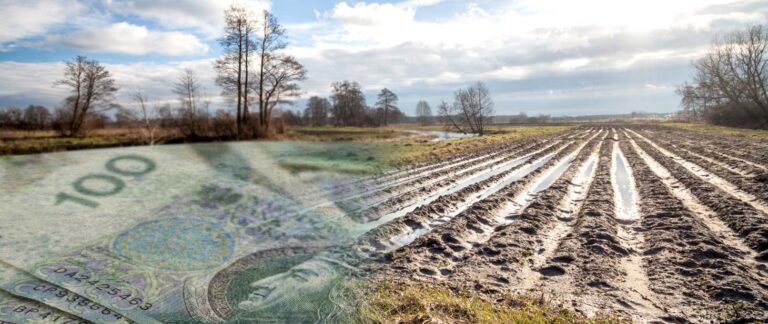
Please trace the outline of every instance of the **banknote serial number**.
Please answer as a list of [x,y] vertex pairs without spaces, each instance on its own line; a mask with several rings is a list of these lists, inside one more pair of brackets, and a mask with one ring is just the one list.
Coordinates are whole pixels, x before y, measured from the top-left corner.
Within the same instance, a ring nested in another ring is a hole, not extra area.
[[87,298],[86,298],[62,288],[47,284],[42,283],[37,285],[32,290],[45,293],[55,298],[62,300],[71,305],[74,305],[86,308],[91,311],[98,312],[102,315],[107,316],[113,316],[115,320],[123,320],[127,323],[131,324],[136,323],[120,314]]
[[73,271],[65,267],[60,267],[53,271],[53,272],[70,278],[78,282],[88,284],[98,291],[103,292],[112,297],[118,298],[131,305],[135,306],[144,311],[146,311],[152,308],[153,304],[145,301],[140,297],[135,297],[129,290],[120,288],[110,284],[101,281],[97,279],[92,280],[91,276],[87,274],[82,274],[76,269]]
[[[121,192],[126,186],[125,181],[119,177],[133,178],[143,176],[152,172],[156,169],[156,165],[154,161],[148,158],[138,155],[123,155],[110,159],[104,166],[107,172],[91,174],[81,177],[72,183],[73,189],[80,195],[63,192],[57,193],[55,205],[57,205],[68,202],[92,208],[98,207],[100,203],[94,199],[116,195]],[[128,162],[141,165],[141,169],[136,170],[124,168],[120,166],[120,162]],[[95,188],[94,184],[102,184]]]
[[[39,318],[48,322],[52,323],[73,324],[85,324],[86,322],[80,320],[69,316],[61,315],[54,313],[50,311],[39,309],[40,308],[24,305],[20,305],[13,309],[13,312],[24,316],[28,318]],[[0,323],[13,323],[11,322],[0,321]]]

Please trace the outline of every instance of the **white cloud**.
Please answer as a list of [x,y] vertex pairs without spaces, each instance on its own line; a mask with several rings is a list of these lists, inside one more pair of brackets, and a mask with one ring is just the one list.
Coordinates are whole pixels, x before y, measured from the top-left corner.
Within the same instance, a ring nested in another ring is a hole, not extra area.
[[405,6],[399,6],[387,3],[385,4],[374,3],[368,4],[360,2],[350,6],[345,1],[335,6],[330,16],[346,25],[359,25],[366,26],[385,25],[389,26],[412,22],[415,14],[415,9]]
[[102,27],[93,27],[64,35],[47,36],[43,44],[69,47],[93,52],[116,53],[136,55],[142,55],[152,53],[175,56],[180,55],[206,54],[209,49],[208,45],[204,44],[194,35],[182,32],[166,32],[150,30],[143,26],[139,26],[124,22]]
[[74,0],[28,0],[24,1],[4,0],[0,0],[0,44],[18,40],[42,34],[48,31],[52,27],[71,21],[72,17],[77,15],[84,10],[84,6]]
[[51,98],[63,98],[63,90],[52,86],[54,81],[61,78],[61,73],[63,70],[63,65],[59,63],[20,63],[19,62],[0,62],[0,70],[4,71],[5,76],[0,79],[0,97],[26,96],[39,98],[40,102],[30,102],[33,103],[51,103]]
[[481,77],[485,79],[490,78],[494,79],[515,80],[519,80],[524,79],[529,76],[532,72],[531,68],[519,66],[504,66],[502,68],[482,74]]
[[[163,64],[149,63],[115,64],[103,64],[112,75],[119,90],[116,97],[118,103],[130,108],[132,104],[130,93],[139,87],[145,91],[152,103],[175,103],[176,97],[172,92],[173,86],[182,70],[189,67],[194,70],[203,88],[201,92],[210,98],[217,108],[225,107],[224,99],[218,96],[220,90],[214,86],[214,75],[210,59]],[[5,71],[6,76],[0,79],[0,98],[20,98],[24,100],[20,105],[33,104],[41,104],[51,108],[58,106],[68,94],[67,89],[63,86],[53,86],[55,81],[62,78],[65,64],[58,62],[36,63],[24,63],[7,61],[0,63],[0,70]]]
[[719,15],[714,15],[702,21],[701,16],[694,13],[698,10],[715,5],[719,5],[733,3],[733,0],[653,0],[631,1],[596,0],[569,1],[555,0],[521,0],[516,5],[517,10],[532,13],[533,20],[526,23],[532,25],[547,26],[552,28],[594,25],[609,27],[621,27],[636,31],[647,31],[691,24],[695,19],[700,27],[704,27],[713,19],[717,19]]
[[444,2],[444,0],[408,0],[400,4],[409,7],[424,7],[436,5],[440,3]]
[[[655,104],[654,109],[675,110],[677,101],[672,88],[690,76],[688,62],[700,55],[713,35],[754,23],[764,23],[768,13],[768,2],[755,0],[635,0],[631,1],[591,0],[578,1],[552,0],[481,1],[465,5],[458,1],[426,0],[406,0],[396,3],[361,2],[356,0],[337,3],[325,12],[315,11],[314,19],[286,24],[292,45],[287,50],[308,67],[309,79],[301,85],[308,95],[328,95],[330,82],[348,79],[360,82],[370,99],[379,88],[387,86],[397,92],[407,112],[419,99],[436,100],[449,98],[454,90],[475,81],[486,81],[491,88],[500,113],[526,111],[536,115],[535,107],[563,112],[561,107],[620,107],[630,103],[637,109],[644,104]],[[180,55],[206,53],[206,42],[220,34],[223,10],[232,2],[228,0],[105,0],[106,21],[93,20],[88,24],[77,24],[74,33],[49,36],[48,41],[59,45],[91,51],[112,53]],[[154,97],[173,100],[169,88],[181,63],[163,64],[136,63],[110,66],[124,89],[140,84],[147,90],[157,88]],[[197,61],[199,72],[204,73],[209,93],[219,93],[214,84],[210,62]],[[21,88],[7,79],[0,82],[4,90]],[[51,24],[22,34],[31,35],[47,32]],[[22,85],[37,89],[35,84],[13,75]],[[152,29],[141,27],[132,16],[141,17]],[[113,20],[126,15],[134,25]],[[0,42],[0,50],[11,50],[14,45]],[[249,0],[257,5],[270,6],[267,0]],[[41,94],[51,90],[47,83],[42,85]],[[59,3],[72,0],[49,0]],[[29,0],[30,5],[42,3]]]
[[152,20],[163,26],[170,28],[186,28],[196,30],[209,37],[216,37],[222,32],[224,15],[224,11],[234,2],[243,1],[256,11],[271,8],[271,2],[267,0],[237,0],[233,1],[223,0],[105,0],[110,11],[121,14],[135,15],[143,18]]
[[[330,82],[346,79],[357,81],[371,94],[379,87],[385,86],[400,92],[403,105],[409,106],[421,97],[434,99],[437,92],[447,99],[453,90],[477,80],[487,81],[501,100],[498,107],[504,112],[504,102],[515,102],[515,95],[525,91],[524,99],[533,101],[530,97],[551,98],[549,88],[556,94],[569,93],[570,98],[596,98],[587,94],[600,88],[600,97],[610,98],[655,95],[654,103],[666,103],[653,109],[676,109],[677,100],[671,88],[646,88],[647,84],[677,84],[688,78],[688,63],[699,56],[714,35],[753,23],[762,23],[768,15],[768,4],[763,1],[703,0],[648,0],[639,1],[586,0],[582,1],[546,0],[496,1],[468,5],[455,13],[438,15],[440,19],[421,19],[420,11],[434,9],[427,6],[440,2],[427,0],[392,3],[361,2],[336,4],[331,10],[318,14],[317,22],[326,26],[313,29],[312,42],[290,49],[309,69],[309,78],[304,87],[311,93],[327,93]],[[636,105],[644,101],[630,100]],[[618,77],[621,85],[613,84]],[[434,11],[426,17],[436,17]],[[535,99],[537,105],[544,101]]]

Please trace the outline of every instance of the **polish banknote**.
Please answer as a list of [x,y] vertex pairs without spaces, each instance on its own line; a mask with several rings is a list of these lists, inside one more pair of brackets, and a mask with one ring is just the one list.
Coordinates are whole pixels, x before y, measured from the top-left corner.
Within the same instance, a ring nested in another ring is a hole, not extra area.
[[233,143],[124,148],[0,158],[0,287],[12,298],[26,298],[89,321],[106,323],[199,322],[315,322],[339,312],[338,288],[355,269],[325,252],[341,247],[376,225],[356,221],[334,203],[353,193],[366,190],[366,178],[381,167],[372,152],[387,154],[380,147],[370,148],[363,144],[313,143]]
[[0,323],[48,323],[71,324],[81,324],[90,323],[86,320],[78,317],[71,314],[32,300],[22,298],[0,291]]

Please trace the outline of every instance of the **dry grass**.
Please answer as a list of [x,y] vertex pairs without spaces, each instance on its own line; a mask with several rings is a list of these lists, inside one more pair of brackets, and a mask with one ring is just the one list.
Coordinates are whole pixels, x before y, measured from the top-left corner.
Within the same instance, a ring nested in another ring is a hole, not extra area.
[[[145,144],[141,129],[135,128],[107,128],[89,131],[85,136],[77,137],[60,137],[55,131],[10,131],[6,130],[0,131],[0,155],[21,154],[28,154],[86,149],[141,145]],[[158,137],[174,138],[179,136],[175,130],[166,130]]]
[[287,132],[282,138],[283,139],[309,141],[365,141],[388,140],[394,139],[400,137],[406,136],[408,134],[401,129],[386,127],[377,128],[363,127],[333,127],[329,126],[319,127],[305,127],[290,127]]
[[[482,137],[467,138],[433,142],[413,137],[406,131],[410,129],[439,130],[440,126],[430,126],[424,127],[397,125],[392,127],[372,128],[346,127],[297,127],[289,128],[286,134],[277,134],[275,140],[320,141],[324,142],[345,141],[376,144],[382,152],[381,159],[377,158],[381,166],[385,167],[425,161],[467,151],[485,148],[500,142],[534,136],[546,135],[566,131],[576,126],[492,126],[488,128],[488,134]],[[0,131],[0,155],[17,154],[26,154],[124,146],[144,145],[144,141],[140,129],[132,128],[110,128],[90,131],[87,136],[72,138],[60,137],[53,131]],[[176,130],[164,130],[162,136],[178,142],[183,140]]]
[[529,126],[525,125],[515,126],[489,126],[485,136],[434,142],[417,137],[413,137],[407,130],[442,130],[443,126],[435,126],[394,125],[389,127],[371,128],[349,127],[293,127],[283,139],[307,141],[339,141],[370,142],[383,144],[381,149],[386,151],[382,164],[389,166],[397,166],[443,158],[450,155],[474,150],[483,149],[502,142],[525,138],[564,132],[578,126]]
[[422,284],[394,284],[387,282],[377,283],[375,288],[369,289],[358,299],[363,302],[358,307],[355,318],[350,322],[373,323],[618,323],[627,322],[615,316],[599,316],[592,318],[587,318],[572,311],[552,304],[540,298],[510,295],[493,303],[470,293],[456,293],[444,288],[433,287]]
[[768,138],[768,130],[745,129],[728,127],[697,123],[663,123],[664,126],[689,130],[717,135],[721,135],[743,137]]
[[502,142],[530,137],[554,134],[567,131],[578,126],[509,126],[489,127],[488,135],[478,137],[466,138],[435,142],[426,142],[412,139],[408,139],[392,142],[392,153],[398,163],[406,164],[431,160],[463,152],[487,148]]

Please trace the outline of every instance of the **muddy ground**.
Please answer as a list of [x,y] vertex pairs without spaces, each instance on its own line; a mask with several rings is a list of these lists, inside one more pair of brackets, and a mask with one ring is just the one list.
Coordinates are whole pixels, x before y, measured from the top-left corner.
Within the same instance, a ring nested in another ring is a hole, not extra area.
[[354,259],[375,277],[397,282],[419,281],[480,294],[491,301],[509,293],[544,297],[588,316],[609,313],[637,322],[768,322],[768,144],[754,140],[708,135],[659,127],[625,125],[581,128],[563,134],[511,142],[489,150],[474,152],[393,172],[373,179],[327,189],[358,194],[337,203],[360,222],[376,222],[380,225],[357,240]]

